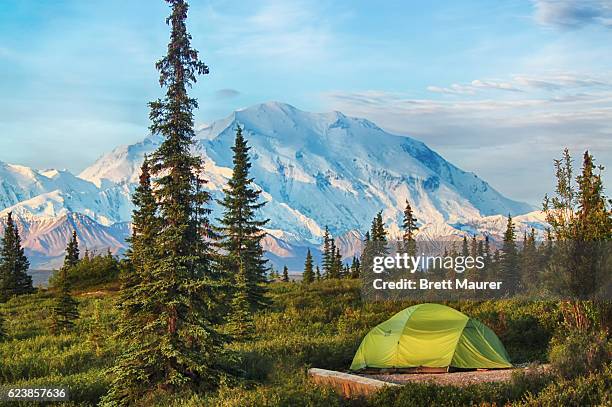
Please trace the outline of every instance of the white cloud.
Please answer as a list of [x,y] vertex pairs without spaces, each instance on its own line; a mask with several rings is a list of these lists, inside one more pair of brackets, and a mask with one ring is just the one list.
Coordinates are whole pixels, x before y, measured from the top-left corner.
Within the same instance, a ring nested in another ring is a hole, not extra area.
[[585,75],[579,75],[564,73],[559,74],[534,76],[520,75],[515,76],[514,80],[517,84],[534,88],[539,88],[547,90],[558,90],[572,88],[608,88],[612,87],[612,82],[602,79],[598,79]]
[[608,0],[533,0],[535,8],[535,18],[537,22],[543,25],[561,28],[578,28],[585,25],[593,24],[597,24],[612,28],[612,3]]
[[427,89],[428,90],[435,93],[452,94],[474,94],[475,90],[470,86],[463,85],[457,84],[453,84],[449,87],[428,86]]
[[[418,99],[402,93],[387,93],[379,91],[349,92],[336,91],[325,94],[324,99],[330,109],[340,110],[350,115],[367,118],[395,134],[409,135],[423,141],[461,167],[475,172],[510,196],[537,204],[545,192],[549,192],[552,186],[552,162],[566,145],[577,155],[587,149],[592,150],[599,162],[612,170],[612,89],[608,81],[584,75],[557,74],[553,75],[522,75],[505,82],[514,87],[523,91],[496,93],[494,98],[472,93],[454,93],[454,99]],[[612,177],[609,173],[604,179],[612,188]],[[473,88],[481,88],[472,82]]]
[[471,83],[472,86],[477,88],[490,89],[502,90],[509,91],[521,91],[515,87],[512,83],[506,82],[501,82],[486,80],[473,80]]
[[488,80],[475,79],[469,84],[453,84],[448,87],[432,86],[428,86],[427,90],[431,92],[437,93],[459,95],[473,95],[480,91],[496,90],[516,92],[526,92],[535,89],[550,91],[565,90],[579,88],[600,88],[605,89],[612,88],[612,81],[603,79],[599,79],[585,75],[579,75],[568,73],[555,73],[557,74],[537,75],[515,75],[510,81]]

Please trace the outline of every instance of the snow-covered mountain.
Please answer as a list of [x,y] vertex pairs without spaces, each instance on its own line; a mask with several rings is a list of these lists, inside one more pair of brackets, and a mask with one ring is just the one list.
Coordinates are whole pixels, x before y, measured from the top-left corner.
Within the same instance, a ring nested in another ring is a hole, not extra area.
[[[197,134],[197,152],[204,157],[207,186],[214,198],[219,198],[224,184],[231,175],[232,147],[237,126],[241,126],[252,148],[252,174],[267,203],[260,215],[269,218],[267,246],[276,264],[303,256],[304,248],[318,246],[326,224],[347,256],[359,250],[362,231],[366,231],[374,215],[381,209],[391,235],[397,235],[406,198],[412,203],[425,239],[499,228],[495,215],[523,214],[534,210],[529,205],[506,198],[474,174],[459,169],[422,143],[411,138],[389,134],[368,120],[348,117],[339,112],[310,114],[283,103],[269,102],[240,110],[201,129]],[[132,208],[129,197],[137,181],[143,156],[154,151],[163,140],[158,136],[148,136],[140,143],[119,147],[102,157],[76,177],[66,171],[39,171],[0,163],[0,216],[11,210],[25,223],[69,219],[76,213],[83,215],[120,244],[123,236],[112,228],[129,222]],[[218,206],[213,203],[213,218],[220,215]],[[96,236],[96,245],[105,239]]]

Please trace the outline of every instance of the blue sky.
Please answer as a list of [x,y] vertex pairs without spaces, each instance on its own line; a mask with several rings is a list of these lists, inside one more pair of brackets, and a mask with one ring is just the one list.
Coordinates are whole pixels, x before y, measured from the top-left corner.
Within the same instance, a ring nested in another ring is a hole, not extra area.
[[[193,42],[212,73],[201,79],[192,92],[201,100],[196,122],[203,123],[228,115],[234,109],[269,100],[286,101],[304,110],[319,111],[335,110],[368,118],[392,132],[421,139],[458,166],[474,172],[511,197],[537,203],[552,184],[552,161],[566,145],[578,156],[585,147],[591,149],[603,165],[612,163],[612,2],[600,0],[431,1],[336,1],[316,0],[216,1],[192,0],[189,21]],[[147,102],[161,95],[154,63],[165,51],[169,31],[163,21],[169,10],[162,1],[3,0],[0,5],[0,160],[41,168],[67,168],[77,173],[113,147],[143,139],[148,125]]]

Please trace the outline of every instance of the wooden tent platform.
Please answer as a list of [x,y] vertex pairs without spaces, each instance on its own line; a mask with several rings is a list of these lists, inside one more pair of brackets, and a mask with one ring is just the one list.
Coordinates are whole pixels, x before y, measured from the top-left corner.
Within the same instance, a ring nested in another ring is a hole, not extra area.
[[[460,387],[478,383],[491,382],[503,382],[511,380],[513,371],[526,369],[524,366],[508,369],[480,370],[445,372],[429,369],[402,369],[403,371],[396,369],[363,371],[358,374],[353,374],[315,368],[309,369],[308,374],[313,382],[333,388],[347,397],[360,396],[367,396],[386,386],[400,386],[412,383],[431,383],[439,385],[448,385]],[[541,374],[546,372],[550,369],[550,365],[540,365],[535,367],[527,367],[531,374]]]
[[388,382],[362,376],[324,369],[314,368],[308,369],[308,374],[312,381],[317,384],[331,387],[342,394],[346,397],[365,396],[369,395],[377,391],[386,386],[398,386],[398,384]]

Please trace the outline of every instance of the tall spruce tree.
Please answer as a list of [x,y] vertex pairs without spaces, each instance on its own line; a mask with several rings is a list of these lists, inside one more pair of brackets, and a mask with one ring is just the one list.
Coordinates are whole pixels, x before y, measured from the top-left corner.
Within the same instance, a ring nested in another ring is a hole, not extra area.
[[120,323],[124,332],[130,329],[138,334],[125,337],[125,344],[113,370],[113,381],[103,403],[125,405],[132,404],[155,392],[211,388],[217,384],[222,369],[218,362],[226,338],[214,326],[219,321],[218,290],[218,277],[213,271],[211,242],[205,238],[210,237],[209,210],[206,205],[211,197],[203,189],[204,181],[200,178],[203,168],[202,159],[192,153],[194,138],[193,110],[197,107],[197,101],[188,95],[188,91],[199,75],[208,73],[208,68],[198,57],[198,52],[190,46],[191,37],[186,28],[188,6],[185,0],[166,0],[173,10],[166,21],[171,27],[171,35],[166,55],[155,65],[160,73],[159,84],[166,89],[165,97],[150,103],[151,134],[163,136],[164,141],[150,158],[151,174],[155,179],[154,195],[160,225],[154,244],[157,258],[152,268],[143,276],[139,275],[133,289],[132,301],[139,304],[139,315],[122,319]]
[[386,232],[384,228],[384,224],[382,216],[382,211],[379,211],[375,217],[372,222],[371,233],[370,232],[371,241],[375,242],[386,243],[387,241],[387,236]]
[[283,268],[282,277],[282,281],[285,282],[289,282],[288,266],[287,268],[286,264]]
[[334,245],[335,249],[334,256],[334,261],[332,271],[332,278],[336,278],[337,279],[342,277],[343,271],[344,265],[343,267],[342,256],[339,247],[335,246],[335,243]]
[[350,266],[350,278],[354,279],[358,279],[360,276],[360,262],[358,258],[354,256],[353,256],[351,265]]
[[139,184],[132,197],[132,201],[135,208],[132,215],[132,234],[129,241],[130,245],[128,256],[136,272],[143,273],[151,266],[153,261],[156,257],[155,252],[155,245],[157,236],[160,229],[160,225],[157,213],[157,203],[153,194],[149,158],[145,155],[139,178]]
[[470,255],[470,252],[467,237],[465,236],[463,236],[462,244],[461,255],[464,257],[466,257]]
[[501,257],[500,272],[509,294],[516,294],[520,287],[520,272],[519,259],[516,244],[515,228],[512,217],[509,214],[507,220],[507,225],[503,240],[503,244],[501,252]]
[[78,240],[76,230],[73,232],[66,248],[66,254],[64,260],[64,267],[70,268],[76,265],[79,261],[80,254]]
[[325,228],[323,245],[322,262],[323,274],[325,278],[331,278],[335,262],[335,244],[333,239],[330,235],[329,230],[327,225]]
[[[128,260],[122,269],[121,278],[121,289],[118,297],[117,306],[121,312],[122,320],[139,319],[135,326],[141,326],[146,323],[146,319],[150,317],[149,312],[142,308],[144,292],[140,292],[140,284],[150,284],[152,280],[151,270],[155,267],[159,252],[156,241],[160,228],[160,224],[157,214],[157,204],[153,192],[149,161],[147,156],[145,155],[141,169],[141,173],[139,177],[139,183],[132,197],[134,208],[132,215],[132,233],[129,239],[130,246],[126,254]],[[132,324],[120,324],[119,336],[127,341],[136,340],[138,333],[134,331]]]
[[612,240],[612,208],[608,207],[612,202],[605,197],[601,173],[605,167],[595,165],[593,156],[586,150],[583,156],[583,164],[581,173],[577,178],[578,194],[577,223],[578,235],[583,239],[589,241],[608,241]]
[[27,274],[29,267],[29,262],[22,247],[20,235],[17,227],[13,220],[11,211],[7,216],[6,225],[4,231],[4,235],[0,243],[1,248],[0,253],[0,302],[5,302],[11,297],[34,292],[31,276]]
[[[382,210],[376,214],[371,223],[371,227],[369,232],[366,232],[364,240],[364,246],[361,257],[360,276],[363,283],[363,287],[372,287],[373,280],[379,276],[373,272],[374,258],[387,255],[388,253],[386,232],[384,226],[382,215]],[[375,290],[372,290],[373,298],[378,299],[380,294]]]
[[471,240],[470,243],[470,255],[475,258],[476,257],[477,257],[479,252],[478,247],[479,249],[479,243],[477,240],[476,235],[473,235]]
[[408,200],[406,200],[406,206],[403,213],[403,220],[402,225],[403,233],[402,237],[403,249],[409,256],[416,256],[416,246],[415,237],[418,230],[416,217],[414,216],[412,208]]
[[250,338],[254,330],[253,315],[249,298],[248,277],[246,269],[243,264],[239,264],[239,268],[233,277],[234,285],[235,289],[230,303],[231,314],[228,318],[227,326],[232,337],[239,340],[245,340]]
[[312,255],[310,249],[308,249],[307,252],[304,267],[303,278],[303,282],[307,284],[309,284],[313,282],[315,277],[313,267],[313,260]]
[[218,202],[223,209],[223,217],[219,219],[220,225],[217,229],[221,237],[218,244],[224,254],[220,257],[223,271],[229,274],[230,281],[234,279],[240,267],[244,268],[246,280],[245,288],[249,305],[253,311],[263,308],[267,303],[265,296],[265,290],[266,274],[268,270],[267,261],[263,256],[261,241],[265,235],[262,228],[269,220],[257,220],[257,212],[265,203],[260,201],[261,191],[253,188],[253,178],[248,177],[251,166],[249,155],[250,148],[242,133],[242,129],[238,126],[236,130],[235,144],[232,148],[233,154],[233,172],[224,191],[224,198]]
[[74,327],[74,321],[79,318],[78,303],[72,296],[70,291],[71,287],[70,281],[68,277],[68,270],[70,266],[64,265],[58,272],[58,277],[55,284],[56,294],[50,310],[51,318],[51,322],[50,329],[52,334],[58,334],[69,331]]

